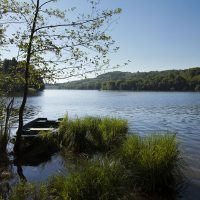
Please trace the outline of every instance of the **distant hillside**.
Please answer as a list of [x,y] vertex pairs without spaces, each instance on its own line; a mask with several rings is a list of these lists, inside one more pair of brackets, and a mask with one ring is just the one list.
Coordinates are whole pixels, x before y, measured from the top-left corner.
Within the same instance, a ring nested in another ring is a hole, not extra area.
[[200,68],[199,67],[195,68],[192,68],[184,70],[170,70],[162,71],[140,72],[134,73],[126,72],[122,72],[118,71],[106,73],[98,76],[95,78],[87,79],[65,83],[55,84],[53,87],[60,89],[68,89],[103,90],[122,90],[145,91],[200,91]]

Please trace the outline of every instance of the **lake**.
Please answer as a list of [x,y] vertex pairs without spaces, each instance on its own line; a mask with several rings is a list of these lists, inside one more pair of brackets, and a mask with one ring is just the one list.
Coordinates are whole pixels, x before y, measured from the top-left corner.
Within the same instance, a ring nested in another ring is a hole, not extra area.
[[[168,131],[176,133],[181,146],[186,164],[186,176],[189,180],[189,186],[184,195],[184,199],[200,199],[200,93],[190,92],[137,92],[115,91],[91,91],[69,90],[46,90],[36,95],[28,98],[26,114],[26,121],[29,121],[37,117],[47,117],[50,119],[56,119],[62,117],[67,113],[71,117],[79,117],[88,115],[93,116],[106,116],[123,118],[128,120],[130,132],[137,133],[143,135],[155,132],[164,132]],[[29,181],[41,181],[46,179],[53,174],[62,172],[64,169],[63,161],[59,155],[54,155],[51,160],[36,167],[28,166],[23,167],[24,174]],[[18,97],[16,102],[20,102],[20,97]]]

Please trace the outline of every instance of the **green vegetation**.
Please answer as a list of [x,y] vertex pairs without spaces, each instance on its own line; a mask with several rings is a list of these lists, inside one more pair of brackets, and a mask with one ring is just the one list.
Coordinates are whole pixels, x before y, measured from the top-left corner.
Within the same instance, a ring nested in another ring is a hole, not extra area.
[[143,138],[135,135],[129,136],[123,143],[115,153],[106,158],[102,158],[98,160],[93,159],[89,161],[87,165],[75,172],[74,172],[67,176],[57,176],[53,177],[44,184],[36,187],[35,185],[28,183],[20,183],[13,188],[10,199],[15,200],[35,199],[39,200],[48,199],[72,199],[76,200],[89,199],[111,200],[124,199],[143,199],[148,193],[148,198],[160,195],[160,197],[168,193],[169,196],[174,194],[181,184],[182,177],[181,168],[182,170],[181,160],[181,156],[177,142],[174,134],[153,134]]
[[15,187],[14,187],[12,191],[9,199],[12,200],[29,200],[27,199],[34,200],[45,200],[49,199],[47,190],[46,186],[41,184],[39,187],[36,187],[36,185],[29,183],[21,182]]
[[[70,155],[78,157],[75,153],[97,154],[83,157],[81,163],[77,163],[78,167],[70,171],[69,175],[58,175],[50,178],[46,183],[38,184],[34,184],[21,182],[12,188],[9,199],[14,200],[35,200],[33,199],[42,200],[46,199],[53,200],[57,199],[60,200],[64,199],[69,200],[81,200],[86,199],[91,200],[95,199],[104,200],[131,199],[146,199],[146,197],[154,199],[169,196],[174,197],[182,185],[183,181],[183,175],[182,173],[183,163],[179,146],[175,134],[168,133],[164,134],[158,133],[152,134],[142,137],[135,134],[128,134],[127,121],[122,119],[110,118],[88,117],[71,119],[66,115],[60,124],[58,133],[40,132],[38,139],[45,143],[44,148],[49,149],[50,146],[59,150],[63,150],[63,156],[69,157],[70,152],[74,152]],[[37,140],[36,147],[40,144]]]
[[132,184],[140,188],[144,191],[153,193],[158,192],[167,192],[175,189],[181,181],[182,176],[181,172],[182,166],[182,160],[181,156],[176,139],[175,134],[164,134],[166,135],[158,134],[153,134],[142,138],[135,135],[128,137],[126,141],[123,144],[120,150],[118,155],[125,167],[130,173],[130,176]]
[[40,200],[47,199],[54,200],[52,199],[81,200],[85,199],[92,200],[115,200],[130,197],[134,195],[127,192],[126,183],[126,175],[123,168],[120,164],[116,162],[111,162],[106,160],[101,162],[100,161],[90,162],[87,167],[83,170],[72,174],[68,177],[58,176],[51,178],[48,182],[37,187],[33,184],[27,183],[20,183],[14,187],[10,196],[10,200],[18,200],[35,199]]
[[78,118],[74,119],[70,119],[66,115],[61,123],[59,129],[59,138],[61,145],[74,152],[81,152],[88,151],[92,150],[93,153],[96,150],[108,150],[112,149],[120,144],[127,135],[128,131],[128,126],[126,120],[111,118],[103,118],[103,119],[96,117],[87,117],[80,119]]
[[[15,92],[19,92],[23,91],[24,81],[23,75],[25,70],[23,62],[16,62],[18,61],[14,58],[11,60],[5,59],[0,66],[0,79],[2,79],[0,86],[1,90],[12,93]],[[36,70],[32,65],[30,68],[30,78],[29,85],[30,91],[36,90],[34,91],[43,90],[45,86],[43,81],[41,72],[38,70]]]
[[56,177],[51,180],[49,185],[52,192],[53,196],[60,197],[60,199],[72,199],[77,200],[86,199],[90,200],[95,199],[100,199],[104,200],[111,199],[115,200],[116,199],[120,199],[127,194],[127,190],[125,186],[126,175],[122,166],[116,162],[106,161],[99,162],[91,162],[85,169],[80,172],[73,174],[67,178],[60,177]]
[[122,90],[145,91],[200,91],[200,68],[192,68],[184,70],[168,70],[164,71],[138,72],[137,73],[123,72],[115,71],[117,72],[112,72],[100,75],[95,78],[91,79],[87,79],[78,81],[74,81],[66,83],[57,84],[49,86],[52,88],[54,87],[60,89],[86,89],[90,90],[94,89],[99,90]]

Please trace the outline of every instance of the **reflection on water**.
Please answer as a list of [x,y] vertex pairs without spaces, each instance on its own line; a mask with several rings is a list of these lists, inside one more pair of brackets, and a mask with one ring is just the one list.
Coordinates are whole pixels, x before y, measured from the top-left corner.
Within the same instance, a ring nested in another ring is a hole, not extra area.
[[[187,175],[191,181],[190,188],[192,184],[193,193],[197,192],[200,199],[200,157],[199,159],[200,148],[200,93],[188,92],[130,92],[96,91],[45,90],[38,95],[29,97],[28,99],[25,117],[27,122],[37,117],[47,117],[50,119],[57,119],[68,113],[70,117],[90,115],[95,116],[111,116],[124,118],[128,120],[131,133],[132,132],[137,132],[142,135],[157,131],[172,131],[176,133],[178,138],[181,142],[185,158],[188,166]],[[38,181],[46,179],[50,174],[62,171],[63,167],[63,163],[62,159],[59,155],[55,155],[47,163],[38,165],[38,167],[23,167],[23,172],[29,181]],[[21,98],[17,97],[15,102],[19,105]],[[190,199],[189,197],[185,199]]]

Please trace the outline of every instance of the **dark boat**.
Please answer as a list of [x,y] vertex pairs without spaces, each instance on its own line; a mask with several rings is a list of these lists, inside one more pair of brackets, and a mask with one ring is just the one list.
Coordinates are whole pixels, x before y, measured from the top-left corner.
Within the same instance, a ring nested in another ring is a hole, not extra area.
[[51,131],[53,133],[57,131],[59,125],[62,120],[62,118],[60,118],[57,120],[49,120],[46,118],[38,118],[32,121],[31,121],[23,126],[23,130],[22,137],[37,137],[39,132],[44,131]]
[[20,147],[23,154],[23,161],[29,160],[27,162],[31,159],[32,160],[35,158],[45,158],[47,157],[58,150],[56,145],[47,138],[41,137],[40,133],[43,132],[47,132],[51,134],[52,134],[52,136],[56,138],[57,137],[58,129],[59,125],[62,120],[62,117],[57,120],[49,120],[46,118],[38,118],[32,121],[31,121],[23,126],[23,128],[22,139]]

